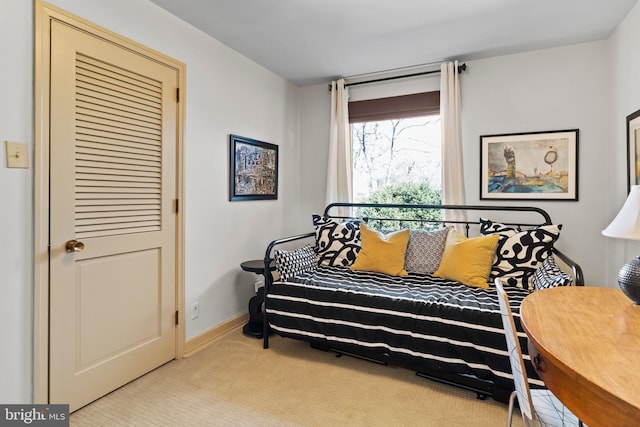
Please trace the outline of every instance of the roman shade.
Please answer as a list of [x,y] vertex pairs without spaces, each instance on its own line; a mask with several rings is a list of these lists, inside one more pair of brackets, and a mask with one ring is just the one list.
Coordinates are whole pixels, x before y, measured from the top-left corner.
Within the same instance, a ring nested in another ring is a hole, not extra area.
[[408,118],[440,114],[440,91],[435,91],[431,92],[425,92],[408,95],[348,102],[349,122],[353,123]]

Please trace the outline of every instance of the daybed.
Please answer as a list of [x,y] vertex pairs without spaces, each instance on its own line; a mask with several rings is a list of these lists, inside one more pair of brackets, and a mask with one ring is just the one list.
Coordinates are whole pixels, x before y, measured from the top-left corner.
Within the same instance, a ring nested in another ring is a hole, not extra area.
[[[527,348],[525,335],[519,323],[519,307],[525,296],[539,288],[561,285],[584,285],[580,266],[554,247],[562,225],[554,225],[545,211],[536,207],[423,205],[333,204],[326,207],[323,216],[314,215],[315,232],[274,240],[268,246],[264,260],[266,266],[275,260],[277,271],[274,276],[265,268],[264,349],[269,347],[269,333],[307,341],[314,347],[410,368],[422,376],[473,390],[483,399],[487,395],[505,403],[514,388],[496,291],[492,283],[495,277],[503,277],[523,349]],[[531,387],[543,386],[525,353]],[[440,219],[444,212],[448,220]]]

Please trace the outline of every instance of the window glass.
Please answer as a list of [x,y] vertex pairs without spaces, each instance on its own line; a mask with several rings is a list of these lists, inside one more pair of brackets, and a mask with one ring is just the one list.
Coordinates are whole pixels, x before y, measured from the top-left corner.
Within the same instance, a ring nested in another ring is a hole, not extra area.
[[353,193],[355,202],[416,203],[426,203],[437,204],[441,203],[441,140],[439,115],[424,116],[377,121],[355,122],[351,124],[353,156]]

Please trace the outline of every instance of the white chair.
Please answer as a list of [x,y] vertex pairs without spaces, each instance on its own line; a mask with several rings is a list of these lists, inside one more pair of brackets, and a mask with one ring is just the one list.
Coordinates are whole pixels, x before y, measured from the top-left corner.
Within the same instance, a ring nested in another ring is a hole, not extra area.
[[509,410],[507,426],[511,426],[515,400],[517,398],[524,424],[528,426],[556,426],[561,427],[582,425],[578,418],[565,407],[549,389],[530,389],[515,325],[507,294],[504,290],[501,281],[497,278],[495,282],[500,306],[502,321],[504,327],[508,352],[516,390],[512,392],[509,401]]

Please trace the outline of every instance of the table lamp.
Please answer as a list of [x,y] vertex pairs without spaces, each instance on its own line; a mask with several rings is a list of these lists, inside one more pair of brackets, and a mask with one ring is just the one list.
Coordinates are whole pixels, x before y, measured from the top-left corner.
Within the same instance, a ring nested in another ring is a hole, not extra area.
[[[609,237],[636,240],[640,240],[640,185],[632,186],[628,196],[622,208],[614,219],[605,230],[602,231],[602,234]],[[635,257],[620,268],[617,278],[620,288],[636,305],[640,305],[640,257]]]

